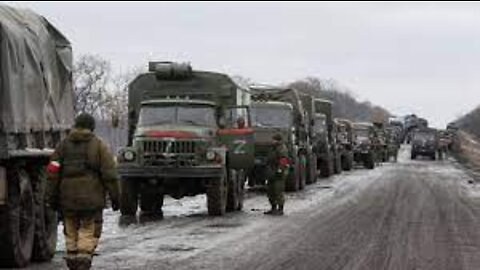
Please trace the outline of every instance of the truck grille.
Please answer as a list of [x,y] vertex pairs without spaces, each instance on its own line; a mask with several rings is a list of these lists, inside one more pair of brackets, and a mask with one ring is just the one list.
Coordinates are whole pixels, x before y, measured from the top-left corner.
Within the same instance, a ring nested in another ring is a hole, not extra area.
[[142,141],[143,153],[143,160],[145,165],[151,166],[174,167],[189,167],[198,165],[199,161],[196,157],[196,149],[198,142],[192,141],[177,141],[162,140],[158,141]]
[[157,153],[178,154],[190,154],[195,153],[196,146],[196,142],[192,141],[143,141],[143,153]]

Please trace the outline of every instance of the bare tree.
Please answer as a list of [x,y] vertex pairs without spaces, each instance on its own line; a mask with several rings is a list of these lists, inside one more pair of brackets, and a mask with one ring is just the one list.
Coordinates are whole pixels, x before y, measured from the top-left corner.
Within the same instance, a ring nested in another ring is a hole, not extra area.
[[109,62],[98,56],[92,55],[83,55],[75,62],[73,71],[74,83],[74,89],[75,99],[74,108],[77,113],[86,112],[98,116],[101,106],[102,106],[106,96],[111,68]]

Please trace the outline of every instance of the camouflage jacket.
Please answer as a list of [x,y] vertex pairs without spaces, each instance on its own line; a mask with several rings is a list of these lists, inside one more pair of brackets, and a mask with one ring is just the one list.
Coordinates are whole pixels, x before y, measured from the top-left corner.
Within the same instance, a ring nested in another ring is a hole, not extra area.
[[49,193],[47,197],[50,203],[55,203],[61,210],[66,211],[99,210],[105,207],[105,201],[107,192],[112,200],[118,201],[119,197],[119,189],[118,178],[114,158],[107,146],[101,139],[94,135],[91,131],[82,129],[73,129],[65,140],[61,142],[51,157],[51,161],[56,161],[60,163],[60,170],[58,175],[49,175],[50,184]]
[[285,169],[279,162],[279,160],[283,157],[288,158],[288,150],[287,146],[283,143],[281,143],[277,145],[274,145],[272,150],[269,154],[268,159],[268,165],[272,171],[276,171],[278,169]]

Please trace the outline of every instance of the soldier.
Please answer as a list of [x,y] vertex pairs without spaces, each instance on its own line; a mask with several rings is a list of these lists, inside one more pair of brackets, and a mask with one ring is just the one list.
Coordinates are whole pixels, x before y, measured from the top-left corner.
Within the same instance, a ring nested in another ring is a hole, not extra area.
[[279,133],[273,136],[273,148],[268,157],[269,177],[267,187],[267,194],[271,205],[271,209],[264,214],[279,215],[283,215],[284,201],[284,194],[286,178],[288,177],[289,170],[289,166],[288,151],[287,147],[282,141],[282,137]]
[[246,128],[246,123],[244,117],[240,116],[241,117],[237,118],[237,127],[238,129],[242,129]]
[[103,221],[102,212],[106,202],[106,191],[109,196],[113,210],[117,211],[119,207],[119,199],[118,177],[116,171],[114,159],[106,144],[93,133],[95,126],[95,119],[90,114],[81,114],[75,120],[74,127],[65,140],[62,141],[55,151],[47,168],[47,172],[51,183],[48,203],[53,208],[60,211],[64,219],[64,230],[67,254],[65,258],[68,268],[78,270],[90,269],[93,254],[97,246],[101,234]]

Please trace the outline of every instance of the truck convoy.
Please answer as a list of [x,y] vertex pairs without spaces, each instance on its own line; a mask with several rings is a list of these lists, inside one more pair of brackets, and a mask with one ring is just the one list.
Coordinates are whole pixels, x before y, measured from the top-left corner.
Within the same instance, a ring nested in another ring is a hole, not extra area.
[[[135,215],[139,202],[142,213],[161,213],[164,195],[169,195],[175,199],[206,193],[208,211],[209,215],[222,215],[227,211],[241,210],[243,203],[243,189],[246,177],[254,163],[253,130],[249,127],[250,121],[249,107],[250,99],[249,90],[237,84],[227,75],[215,72],[193,70],[189,64],[181,64],[169,62],[150,62],[149,71],[136,77],[128,86],[129,95],[128,110],[129,133],[128,146],[121,150],[118,157],[118,169],[121,176],[121,215]],[[239,118],[245,122],[246,126],[236,126]]]
[[57,218],[54,211],[46,207],[44,203],[47,181],[44,168],[55,147],[70,129],[74,119],[72,77],[72,51],[70,43],[58,30],[43,17],[27,10],[15,9],[0,4],[0,267],[25,267],[31,260],[46,261],[51,259],[55,253],[57,234]]
[[306,113],[299,93],[296,89],[258,85],[250,87],[253,102],[251,106],[252,123],[255,134],[255,165],[249,176],[249,182],[251,186],[265,183],[267,177],[265,168],[267,155],[271,148],[272,138],[273,134],[281,134],[287,146],[291,163],[289,176],[287,180],[286,187],[286,191],[294,191],[303,189],[307,181],[307,177],[313,175],[310,173],[310,166],[314,166],[311,161],[312,149],[308,132],[308,122]]

